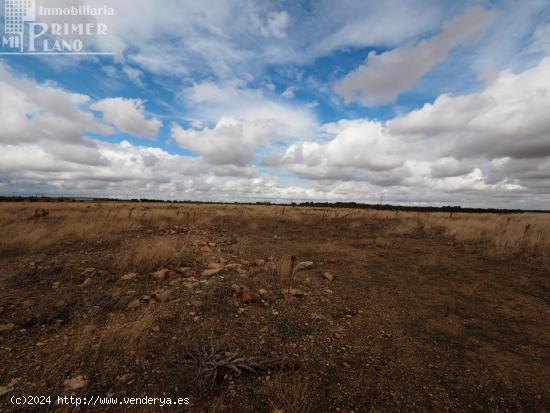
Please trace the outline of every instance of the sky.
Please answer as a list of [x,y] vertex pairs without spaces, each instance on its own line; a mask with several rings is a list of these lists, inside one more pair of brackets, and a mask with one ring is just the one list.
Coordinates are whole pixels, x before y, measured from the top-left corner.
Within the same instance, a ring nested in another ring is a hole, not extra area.
[[[105,24],[106,34],[86,37],[86,50],[109,55],[0,55],[0,194],[137,198],[215,201],[334,201],[418,205],[547,209],[550,204],[550,4],[547,0],[503,1],[395,0],[379,1],[357,0],[232,1],[36,0],[37,6],[58,7],[81,5],[113,8],[112,16],[41,16],[48,24],[81,22]],[[66,34],[62,39],[73,40],[76,35]]]

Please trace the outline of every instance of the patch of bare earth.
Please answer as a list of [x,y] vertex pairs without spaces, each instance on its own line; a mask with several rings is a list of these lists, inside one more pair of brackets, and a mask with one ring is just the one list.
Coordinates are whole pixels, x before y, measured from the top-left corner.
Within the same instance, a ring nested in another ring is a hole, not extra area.
[[[448,215],[266,206],[81,203],[1,204],[0,269],[0,412],[20,412],[22,408],[9,403],[12,395],[79,395],[190,398],[189,407],[95,406],[91,411],[314,412],[473,411],[542,412],[550,410],[550,344],[548,252],[545,234],[550,237],[549,215],[518,217]],[[74,411],[62,406],[36,406],[28,411]],[[504,231],[507,224],[523,229],[519,237]]]

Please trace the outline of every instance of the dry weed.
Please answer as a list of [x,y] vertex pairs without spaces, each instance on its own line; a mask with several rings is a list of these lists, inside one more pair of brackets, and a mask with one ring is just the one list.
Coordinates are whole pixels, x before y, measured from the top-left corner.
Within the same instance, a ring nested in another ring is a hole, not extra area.
[[318,396],[313,385],[309,379],[298,374],[298,372],[281,372],[273,377],[266,383],[265,390],[265,394],[272,402],[276,409],[281,409],[286,413],[307,413],[315,411],[315,401]]

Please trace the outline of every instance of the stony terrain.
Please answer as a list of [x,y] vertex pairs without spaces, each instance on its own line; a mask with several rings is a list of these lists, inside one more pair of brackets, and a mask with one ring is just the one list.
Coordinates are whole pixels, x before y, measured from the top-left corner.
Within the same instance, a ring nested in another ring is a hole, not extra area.
[[[403,213],[271,206],[82,203],[0,204],[1,239],[0,252],[0,412],[26,411],[9,403],[12,395],[44,395],[189,397],[190,405],[176,407],[110,406],[31,406],[28,411],[363,412],[424,411],[453,411],[545,412],[550,410],[550,288],[545,234],[547,217],[472,217],[465,215]],[[525,233],[513,243],[499,241],[496,233],[468,239],[465,229],[495,220],[497,228],[516,225]]]

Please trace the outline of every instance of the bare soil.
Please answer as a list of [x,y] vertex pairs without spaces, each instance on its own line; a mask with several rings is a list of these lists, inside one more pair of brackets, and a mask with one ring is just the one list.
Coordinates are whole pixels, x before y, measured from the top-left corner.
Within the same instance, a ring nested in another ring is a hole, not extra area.
[[[6,246],[0,258],[0,395],[0,412],[39,411],[347,412],[441,411],[458,412],[550,412],[550,287],[548,265],[535,257],[490,258],[478,243],[459,242],[433,231],[412,231],[404,234],[387,228],[399,227],[401,218],[392,214],[359,215],[352,212],[260,206],[244,207],[185,205],[185,209],[168,211],[174,219],[140,219],[140,203],[134,212],[114,206],[83,203],[66,212],[63,206],[44,205],[49,214],[34,219],[32,212],[21,212],[21,222],[53,228],[70,219],[94,222],[99,216],[137,222],[119,229],[113,237],[61,239],[44,248]],[[190,398],[187,406],[16,406],[9,401],[13,395],[71,395],[88,396]],[[139,261],[146,253],[130,254],[137,244],[165,249],[164,239],[174,250],[157,261]],[[294,273],[294,265],[309,260],[314,265]],[[202,275],[209,266],[218,273]],[[0,236],[9,242],[10,232]],[[335,277],[328,281],[326,271]]]

